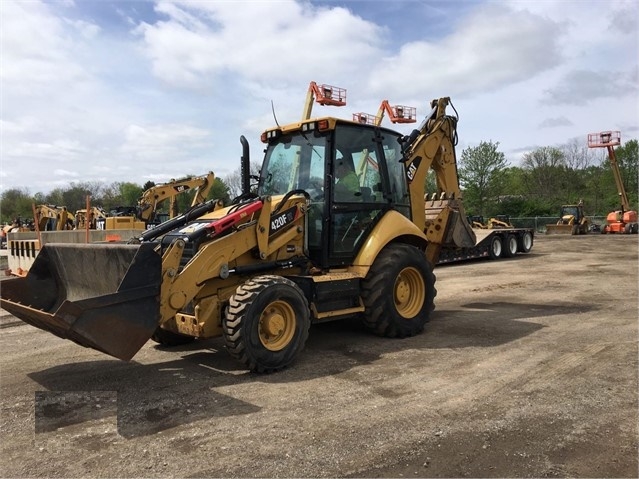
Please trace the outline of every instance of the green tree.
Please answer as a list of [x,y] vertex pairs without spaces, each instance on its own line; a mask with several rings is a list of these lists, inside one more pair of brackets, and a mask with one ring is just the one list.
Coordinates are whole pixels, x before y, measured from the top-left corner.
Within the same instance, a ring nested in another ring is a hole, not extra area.
[[229,187],[222,179],[216,177],[213,182],[213,186],[209,192],[207,199],[215,199],[222,200],[225,205],[230,204],[231,198]]
[[118,186],[119,193],[120,199],[122,202],[120,206],[135,206],[144,191],[141,186],[130,182],[121,182]]
[[559,205],[569,201],[564,188],[566,184],[570,182],[569,178],[567,182],[565,155],[561,149],[554,147],[542,147],[525,154],[522,160],[522,166],[525,172],[525,179],[524,183],[528,195],[537,200],[541,209],[547,209],[551,211],[557,210]]
[[505,155],[498,151],[499,143],[481,141],[478,147],[470,147],[463,150],[460,159],[459,177],[464,190],[464,199],[467,211],[482,215],[486,214],[489,203],[497,201],[503,185],[503,171],[507,165]]
[[27,188],[12,188],[1,193],[0,200],[0,217],[3,223],[10,222],[15,218],[19,218],[23,219],[32,218],[32,209],[33,199]]

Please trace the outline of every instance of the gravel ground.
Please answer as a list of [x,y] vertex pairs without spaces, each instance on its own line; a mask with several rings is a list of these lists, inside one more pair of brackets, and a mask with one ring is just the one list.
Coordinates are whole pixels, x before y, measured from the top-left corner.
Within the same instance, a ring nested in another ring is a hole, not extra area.
[[637,477],[638,237],[591,235],[580,237],[537,237],[532,253],[507,260],[473,262],[437,267],[437,308],[423,335],[402,340],[379,338],[362,331],[353,320],[314,326],[301,358],[287,370],[266,376],[247,373],[227,355],[220,339],[169,349],[148,343],[130,363],[122,362],[28,326],[2,310],[0,320],[0,390],[1,476],[14,477]]

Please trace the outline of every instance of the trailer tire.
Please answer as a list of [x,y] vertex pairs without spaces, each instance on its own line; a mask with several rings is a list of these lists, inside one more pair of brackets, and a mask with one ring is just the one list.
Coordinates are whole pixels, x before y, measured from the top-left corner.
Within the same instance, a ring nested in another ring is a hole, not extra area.
[[516,236],[512,234],[507,234],[505,241],[505,247],[503,251],[503,257],[508,258],[515,256],[518,250],[518,244]]
[[526,231],[518,238],[518,251],[521,253],[529,253],[533,246],[533,237],[532,232]]
[[299,287],[288,279],[273,275],[257,276],[239,286],[230,300],[223,323],[223,334],[228,352],[233,357],[245,365],[251,372],[268,373],[279,370],[291,364],[303,349],[309,334],[310,322],[310,312],[307,300]]
[[152,340],[164,346],[171,347],[183,345],[188,344],[195,341],[195,337],[172,332],[161,328],[157,327],[155,331],[151,337]]
[[366,328],[377,335],[394,338],[401,338],[413,336],[421,332],[428,321],[434,308],[434,299],[436,295],[435,278],[432,267],[426,258],[423,251],[416,247],[404,244],[390,244],[379,253],[362,284],[362,297],[365,308],[363,323]]
[[496,260],[502,256],[503,246],[500,236],[495,235],[492,239],[490,244],[489,251],[489,255],[491,259]]

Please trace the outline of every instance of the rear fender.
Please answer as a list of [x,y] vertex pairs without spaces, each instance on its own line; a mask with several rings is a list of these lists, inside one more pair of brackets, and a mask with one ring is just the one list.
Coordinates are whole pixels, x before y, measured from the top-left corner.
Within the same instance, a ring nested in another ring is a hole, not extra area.
[[392,210],[386,213],[373,229],[354,260],[353,265],[349,267],[349,271],[365,277],[368,271],[381,250],[391,242],[398,241],[415,245],[425,250],[428,242],[425,234],[412,222],[407,218],[396,211]]

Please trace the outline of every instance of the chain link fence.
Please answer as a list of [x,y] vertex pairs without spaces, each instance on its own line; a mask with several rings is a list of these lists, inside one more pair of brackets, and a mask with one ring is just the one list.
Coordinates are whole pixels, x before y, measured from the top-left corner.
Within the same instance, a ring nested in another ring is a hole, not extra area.
[[[519,228],[534,228],[536,232],[545,233],[547,224],[556,224],[558,220],[557,216],[550,217],[546,216],[539,216],[537,217],[530,217],[510,218],[510,221],[513,226]],[[606,216],[589,216],[590,225],[595,224],[602,226],[606,224]]]

